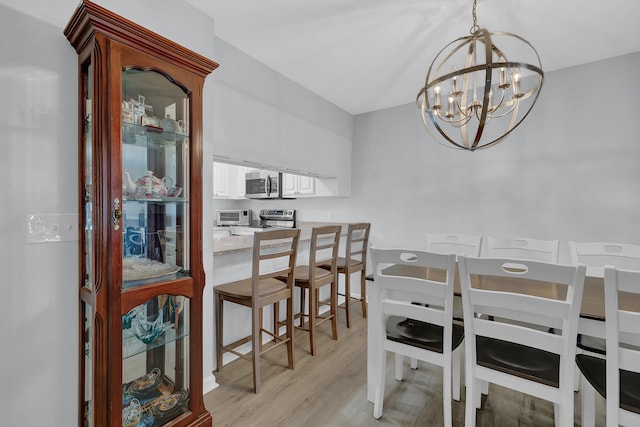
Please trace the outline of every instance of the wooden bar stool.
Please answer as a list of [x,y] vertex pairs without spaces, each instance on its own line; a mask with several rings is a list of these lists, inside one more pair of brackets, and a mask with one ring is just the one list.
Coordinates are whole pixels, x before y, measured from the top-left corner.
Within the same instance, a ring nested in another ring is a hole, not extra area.
[[[215,286],[217,368],[221,371],[224,352],[229,352],[253,362],[253,381],[255,393],[260,393],[260,356],[281,345],[287,345],[288,368],[293,369],[295,365],[294,350],[294,328],[293,291],[295,267],[300,229],[288,229],[259,232],[255,233],[253,250],[252,273],[250,278]],[[223,335],[224,301],[251,308],[252,329],[251,335],[229,344],[224,344]],[[264,307],[273,305],[276,312],[280,301],[286,301],[287,310],[286,317],[286,331],[283,338],[278,331],[278,322],[274,322],[274,331],[265,330],[262,321],[262,312]],[[236,348],[251,341],[252,351],[247,354],[240,353]],[[262,346],[262,332],[273,337],[274,343]],[[277,277],[285,277],[286,281],[277,279]]]
[[[337,290],[338,284],[337,267],[338,249],[341,231],[341,226],[333,226],[313,227],[312,232],[309,259],[309,265],[296,266],[295,277],[295,286],[300,288],[301,292],[300,305],[300,313],[295,316],[301,320],[298,328],[309,332],[310,342],[310,350],[312,355],[316,355],[316,327],[327,321],[331,321],[332,329],[332,339],[338,340],[337,323]],[[328,301],[320,301],[320,288],[330,284],[330,296]],[[329,314],[319,315],[319,309],[320,305],[329,305]],[[308,293],[309,306],[305,307],[305,293]],[[305,316],[307,320],[305,327]]]
[[[344,306],[346,313],[346,321],[347,327],[350,327],[350,306],[353,300],[360,301],[362,305],[362,313],[364,318],[367,318],[366,301],[366,259],[370,227],[370,223],[354,223],[349,224],[346,243],[345,257],[338,257],[337,266],[338,274],[344,274],[345,278],[345,289],[344,294],[338,294],[345,296],[345,302]],[[350,284],[351,274],[359,272],[361,276],[361,291],[359,297],[352,297],[350,289]]]

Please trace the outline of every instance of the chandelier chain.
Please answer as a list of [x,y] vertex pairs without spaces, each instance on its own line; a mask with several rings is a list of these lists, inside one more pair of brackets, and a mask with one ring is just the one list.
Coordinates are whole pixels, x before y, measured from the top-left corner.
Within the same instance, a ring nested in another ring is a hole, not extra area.
[[477,0],[474,0],[473,3],[472,9],[473,25],[470,29],[470,32],[472,35],[479,30],[480,27],[477,24]]

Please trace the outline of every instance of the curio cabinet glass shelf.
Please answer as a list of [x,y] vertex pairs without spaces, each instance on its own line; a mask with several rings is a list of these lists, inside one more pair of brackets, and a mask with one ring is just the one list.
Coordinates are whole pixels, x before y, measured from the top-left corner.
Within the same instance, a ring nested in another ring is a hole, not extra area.
[[65,35],[79,55],[79,169],[81,222],[79,291],[80,311],[80,383],[79,426],[211,426],[211,417],[204,407],[202,395],[202,295],[204,284],[202,256],[202,91],[205,77],[217,67],[216,63],[86,0],[79,5],[65,29]]

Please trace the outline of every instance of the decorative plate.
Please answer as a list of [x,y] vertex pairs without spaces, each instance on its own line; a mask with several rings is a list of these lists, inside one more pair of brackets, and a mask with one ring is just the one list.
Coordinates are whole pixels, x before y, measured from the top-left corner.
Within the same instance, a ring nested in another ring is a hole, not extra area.
[[132,257],[123,258],[123,280],[126,282],[138,281],[152,279],[160,280],[161,279],[169,279],[182,269],[181,267],[173,264],[166,264],[161,262],[142,258]]
[[188,400],[188,390],[182,390],[180,392],[162,396],[153,401],[152,407],[152,411],[156,416],[163,417],[173,417],[182,411]]
[[160,369],[154,368],[152,371],[138,378],[131,383],[128,390],[132,395],[142,396],[146,396],[151,392],[156,390],[162,382],[162,375]]

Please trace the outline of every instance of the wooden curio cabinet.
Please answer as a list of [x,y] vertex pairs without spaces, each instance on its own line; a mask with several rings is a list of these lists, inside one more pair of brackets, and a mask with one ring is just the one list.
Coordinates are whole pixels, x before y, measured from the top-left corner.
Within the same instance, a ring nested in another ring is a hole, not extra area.
[[79,57],[79,183],[81,228],[79,289],[80,311],[80,397],[79,426],[210,426],[212,421],[202,402],[202,295],[205,282],[202,259],[202,91],[205,77],[217,67],[216,63],[86,0],[79,5],[64,32]]

